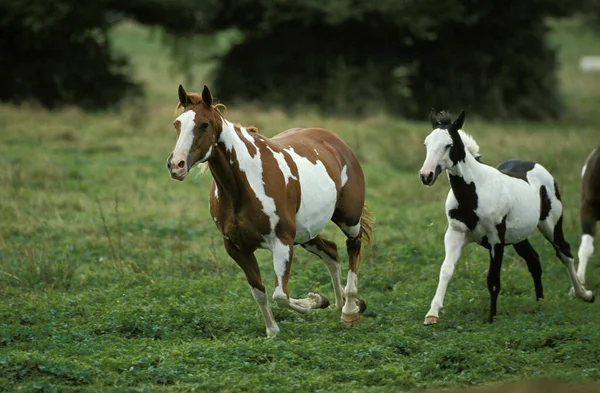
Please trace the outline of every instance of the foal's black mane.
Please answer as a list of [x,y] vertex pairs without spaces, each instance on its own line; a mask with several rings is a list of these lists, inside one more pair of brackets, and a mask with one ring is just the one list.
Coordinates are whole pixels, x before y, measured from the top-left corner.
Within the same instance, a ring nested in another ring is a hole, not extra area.
[[444,110],[439,112],[435,115],[435,117],[436,121],[439,126],[438,128],[445,129],[443,128],[448,128],[452,123],[452,119],[450,113]]

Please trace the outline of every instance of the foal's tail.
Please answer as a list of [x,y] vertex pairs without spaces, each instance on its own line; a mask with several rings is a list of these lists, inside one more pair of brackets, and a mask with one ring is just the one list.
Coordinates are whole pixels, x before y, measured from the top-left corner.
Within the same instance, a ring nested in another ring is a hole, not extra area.
[[372,212],[368,210],[366,204],[363,208],[363,210],[360,222],[360,226],[362,237],[361,239],[363,244],[367,245],[371,243],[375,221]]

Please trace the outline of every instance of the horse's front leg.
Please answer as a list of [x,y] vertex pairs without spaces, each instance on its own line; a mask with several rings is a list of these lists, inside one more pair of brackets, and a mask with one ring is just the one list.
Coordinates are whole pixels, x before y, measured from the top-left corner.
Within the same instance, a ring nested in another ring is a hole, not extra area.
[[268,303],[268,299],[262,281],[258,264],[253,252],[245,252],[241,250],[234,244],[227,240],[224,240],[225,249],[234,261],[241,267],[245,274],[247,280],[251,287],[253,297],[258,305],[263,317],[265,323],[267,336],[274,337],[278,334],[279,328],[273,316]]
[[276,237],[272,245],[273,261],[275,276],[275,289],[273,295],[274,300],[281,308],[289,308],[299,312],[306,312],[312,309],[319,308],[325,308],[329,306],[329,301],[324,297],[319,294],[313,293],[309,293],[307,298],[299,299],[290,298],[288,287],[289,278],[293,256],[293,248],[294,244],[292,240],[281,239]]
[[443,303],[448,284],[453,274],[456,263],[460,256],[462,249],[468,242],[465,232],[458,231],[449,226],[445,234],[444,240],[445,250],[445,258],[441,267],[437,289],[429,310],[424,321],[424,325],[431,325],[439,322],[439,310],[443,307]]
[[489,324],[493,322],[496,315],[497,307],[497,301],[501,286],[500,276],[503,257],[504,245],[501,244],[490,245],[490,265],[487,278],[487,282],[488,288],[491,298],[489,321]]

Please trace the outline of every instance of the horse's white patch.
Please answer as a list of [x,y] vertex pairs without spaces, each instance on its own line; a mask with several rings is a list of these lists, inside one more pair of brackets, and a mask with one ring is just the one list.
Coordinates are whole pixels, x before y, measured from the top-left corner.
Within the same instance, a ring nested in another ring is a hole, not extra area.
[[342,230],[345,234],[351,238],[356,238],[358,235],[360,231],[360,222],[357,224],[353,226],[349,226],[342,222],[339,225]]
[[300,244],[304,243],[317,236],[325,227],[333,215],[337,199],[337,193],[334,181],[330,178],[324,165],[319,159],[314,164],[306,158],[297,154],[292,147],[286,150],[296,164],[298,169],[298,175],[301,188],[301,200],[300,207],[296,215],[296,231],[295,242]]
[[270,227],[270,232],[262,246],[268,249],[272,249],[275,236],[274,231],[275,227],[279,221],[276,211],[275,203],[274,199],[266,194],[265,185],[263,178],[263,169],[260,151],[256,145],[253,137],[242,126],[240,129],[242,136],[256,147],[256,154],[252,157],[245,144],[240,138],[232,124],[223,118],[222,130],[219,141],[223,143],[227,151],[235,151],[240,171],[245,173],[250,187],[262,205],[262,209],[269,219]]
[[347,167],[348,166],[344,165],[341,172],[341,187],[343,187],[346,183],[348,179],[347,172]]
[[181,153],[186,157],[188,155],[192,145],[194,137],[195,120],[195,112],[192,110],[188,110],[180,115],[176,120],[180,122],[180,131],[178,139],[175,147],[173,153],[179,152]]
[[292,179],[297,180],[297,178],[293,175],[289,166],[286,161],[283,153],[281,152],[277,152],[273,151],[269,146],[268,149],[273,155],[276,160],[281,172],[282,172],[286,186],[288,185],[289,179]]

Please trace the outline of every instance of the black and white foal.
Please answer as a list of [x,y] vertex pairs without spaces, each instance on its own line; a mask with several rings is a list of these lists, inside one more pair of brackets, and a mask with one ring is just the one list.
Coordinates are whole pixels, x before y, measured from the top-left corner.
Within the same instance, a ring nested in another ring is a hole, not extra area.
[[550,173],[540,165],[533,162],[514,160],[504,161],[496,169],[479,161],[479,147],[472,137],[461,130],[465,116],[464,110],[453,123],[447,111],[436,114],[433,109],[429,118],[434,129],[425,140],[427,155],[420,173],[421,182],[425,185],[432,186],[443,169],[447,171],[451,187],[446,202],[446,213],[449,226],[445,234],[445,258],[442,265],[437,290],[423,324],[428,325],[439,322],[439,311],[443,306],[444,295],[463,247],[474,241],[489,250],[490,260],[487,283],[491,298],[489,321],[493,321],[496,311],[497,298],[500,291],[500,274],[505,245],[512,245],[520,256],[525,260],[533,278],[537,300],[543,298],[542,271],[538,255],[527,238],[537,227],[555,248],[556,254],[567,268],[577,296],[591,303],[594,299],[593,293],[585,289],[577,276],[569,244],[564,239],[562,227],[562,205],[556,183]]

